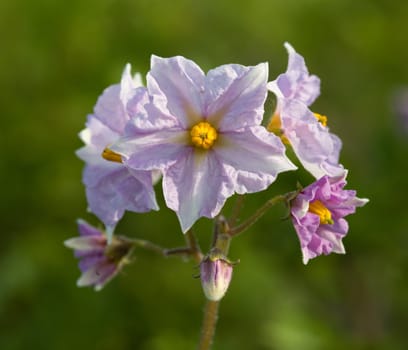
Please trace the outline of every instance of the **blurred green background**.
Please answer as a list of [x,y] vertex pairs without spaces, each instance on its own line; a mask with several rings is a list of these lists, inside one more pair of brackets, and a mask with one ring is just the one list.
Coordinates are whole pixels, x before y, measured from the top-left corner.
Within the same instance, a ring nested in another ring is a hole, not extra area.
[[[322,94],[313,107],[314,111],[328,115],[331,129],[344,140],[341,160],[350,171],[348,188],[356,188],[360,197],[369,197],[371,202],[349,218],[350,230],[344,241],[348,255],[332,255],[312,260],[306,267],[302,264],[298,240],[290,222],[281,220],[285,208],[274,209],[246,234],[233,241],[230,258],[242,260],[236,268],[230,289],[222,304],[214,350],[239,349],[408,349],[408,253],[407,176],[408,136],[392,105],[395,92],[408,85],[408,2],[384,0],[258,0],[176,1],[154,0],[72,0],[68,2],[48,0],[2,0],[0,4],[1,53],[0,58],[1,152],[1,171],[0,318],[0,350],[27,349],[96,349],[193,350],[198,339],[204,301],[193,263],[159,257],[144,251],[138,251],[134,263],[99,293],[74,285],[79,273],[72,252],[62,245],[63,240],[77,235],[75,220],[80,216],[96,224],[96,218],[86,213],[86,202],[81,179],[82,163],[73,153],[82,145],[77,136],[103,88],[119,81],[125,64],[130,61],[134,71],[147,72],[151,53],[162,56],[182,55],[194,60],[206,70],[225,63],[254,64],[269,61],[270,81],[286,69],[287,55],[282,43],[288,40],[305,58],[310,70],[322,79]],[[161,212],[142,215],[128,213],[118,227],[119,232],[151,240],[168,247],[181,246],[184,241],[175,214],[166,208],[158,190]],[[249,214],[272,195],[293,189],[298,178],[306,185],[313,180],[305,172],[284,175],[265,192],[249,196],[245,203],[244,216]],[[203,249],[209,248],[211,221],[203,219],[198,222],[197,234]]]

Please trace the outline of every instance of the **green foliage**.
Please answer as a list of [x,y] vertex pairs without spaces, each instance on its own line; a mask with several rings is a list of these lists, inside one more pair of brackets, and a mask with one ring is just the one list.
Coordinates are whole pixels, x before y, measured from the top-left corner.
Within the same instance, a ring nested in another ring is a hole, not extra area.
[[[47,0],[16,0],[0,2],[0,29],[2,36],[0,63],[1,146],[0,179],[2,184],[0,266],[0,348],[4,350],[27,349],[94,349],[191,350],[197,343],[204,301],[199,280],[192,278],[197,271],[192,264],[173,259],[166,260],[145,251],[137,252],[134,263],[99,293],[74,286],[79,273],[71,252],[62,245],[63,241],[77,234],[75,219],[81,216],[96,224],[96,219],[86,213],[86,203],[81,178],[82,163],[73,152],[82,145],[77,136],[99,95],[106,86],[118,82],[125,63],[130,62],[134,71],[147,72],[151,53],[163,56],[181,55],[191,58],[206,69],[225,63],[255,64],[264,61],[270,62],[270,79],[286,69],[287,56],[282,44],[287,40],[306,58],[310,71],[322,78],[322,94],[313,107],[315,111],[328,115],[330,128],[344,141],[342,161],[350,169],[349,188],[357,188],[360,197],[369,197],[372,201],[349,219],[350,233],[344,241],[348,255],[320,257],[303,266],[295,233],[289,222],[279,220],[285,212],[274,209],[247,233],[233,241],[230,258],[242,260],[235,270],[230,289],[223,300],[214,349],[377,349],[405,349],[408,312],[406,272],[408,268],[407,243],[408,217],[406,213],[408,140],[391,108],[392,97],[396,89],[408,84],[408,47],[406,43],[406,24],[408,20],[408,2],[381,0],[231,1],[99,0],[62,2]],[[117,231],[172,247],[182,245],[184,240],[174,213],[168,210],[160,197],[162,211],[156,213],[127,215]],[[249,196],[243,212],[248,215],[273,194],[294,190],[299,175],[285,174],[267,192]],[[198,236],[203,248],[209,246],[211,225],[203,218],[198,225]],[[312,179],[300,173],[300,181],[306,186]]]

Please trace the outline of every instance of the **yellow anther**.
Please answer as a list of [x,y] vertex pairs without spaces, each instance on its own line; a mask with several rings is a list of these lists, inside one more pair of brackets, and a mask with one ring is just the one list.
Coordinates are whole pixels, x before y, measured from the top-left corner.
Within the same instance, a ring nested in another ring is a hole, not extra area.
[[291,144],[290,143],[286,136],[285,137],[284,132],[282,128],[281,120],[279,114],[274,114],[271,119],[267,127],[267,130],[273,133],[279,137],[280,137],[282,142],[287,145]]
[[121,156],[108,148],[105,148],[102,153],[102,157],[107,160],[110,161],[115,162],[122,163],[122,160]]
[[324,126],[326,127],[327,126],[327,122],[328,120],[327,116],[316,113],[314,113],[314,115],[319,122]]
[[190,132],[191,140],[194,146],[207,150],[211,148],[218,136],[216,129],[207,122],[201,122],[192,127]]
[[320,224],[333,224],[334,222],[332,218],[331,213],[324,205],[321,201],[317,200],[315,200],[309,204],[309,212],[310,212],[319,216],[320,220]]

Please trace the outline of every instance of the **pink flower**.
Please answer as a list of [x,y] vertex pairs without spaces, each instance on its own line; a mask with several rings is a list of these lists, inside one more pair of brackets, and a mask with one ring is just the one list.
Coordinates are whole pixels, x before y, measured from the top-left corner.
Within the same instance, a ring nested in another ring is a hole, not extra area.
[[346,183],[345,178],[348,172],[344,172],[343,176],[332,178],[325,176],[303,189],[291,203],[291,213],[292,221],[300,241],[304,265],[311,259],[322,254],[328,255],[333,252],[342,254],[346,253],[341,239],[348,233],[348,224],[344,217],[355,212],[356,207],[361,207],[367,203],[369,199],[361,199],[356,197],[356,192],[352,190],[342,190]]
[[82,273],[76,284],[80,287],[85,286],[94,286],[96,291],[101,290],[123,267],[129,260],[133,245],[129,242],[115,236],[112,241],[108,246],[106,235],[100,230],[90,225],[86,222],[82,220],[78,220],[78,225],[80,237],[72,238],[64,242],[65,246],[74,250],[75,256],[80,260],[79,267]]

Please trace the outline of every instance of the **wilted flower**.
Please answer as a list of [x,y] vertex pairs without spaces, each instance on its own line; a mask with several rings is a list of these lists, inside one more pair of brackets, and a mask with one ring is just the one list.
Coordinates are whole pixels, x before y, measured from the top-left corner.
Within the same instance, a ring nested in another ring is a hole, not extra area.
[[128,111],[133,118],[129,121],[124,137],[110,148],[121,156],[126,165],[137,170],[147,170],[160,169],[163,174],[163,190],[167,206],[177,213],[183,232],[187,231],[197,219],[203,216],[213,218],[219,213],[227,198],[236,193],[242,194],[264,190],[274,181],[280,172],[296,168],[285,156],[285,148],[278,137],[268,132],[260,125],[263,117],[263,106],[267,92],[266,86],[268,69],[265,63],[252,67],[230,64],[209,71],[207,75],[193,62],[182,57],[163,58],[152,56],[151,69],[147,77],[147,90],[141,87],[128,104]]
[[268,130],[280,136],[284,143],[291,146],[294,152],[304,167],[317,179],[325,175],[338,176],[344,172],[344,168],[339,162],[339,155],[342,145],[341,140],[335,135],[329,132],[326,116],[311,112],[308,108],[320,94],[320,81],[318,77],[309,73],[303,57],[296,52],[290,44],[284,43],[289,55],[289,61],[287,71],[279,76],[276,80],[268,83],[268,89],[275,93],[277,98],[277,106],[268,126]]
[[203,289],[205,295],[207,299],[214,301],[219,301],[225,294],[229,286],[231,280],[233,269],[232,264],[225,259],[218,257],[215,258],[207,257],[200,263],[200,274],[201,282]]
[[356,197],[356,192],[352,190],[342,190],[346,183],[345,179],[348,172],[344,172],[343,176],[335,177],[332,178],[325,176],[303,189],[291,203],[291,215],[293,223],[300,241],[304,264],[307,264],[308,260],[322,254],[328,255],[332,252],[341,254],[346,253],[341,239],[348,233],[348,224],[344,217],[355,212],[356,207],[361,207],[367,203],[369,199],[361,199]]
[[120,156],[109,150],[109,146],[123,134],[125,126],[129,118],[124,106],[133,95],[135,88],[141,86],[140,76],[136,74],[133,79],[130,73],[130,65],[127,65],[123,73],[121,83],[108,87],[99,98],[95,107],[93,115],[88,116],[87,127],[79,135],[86,145],[77,151],[77,155],[86,162],[83,176],[89,208],[95,214],[103,221],[109,233],[111,233],[116,224],[121,218],[126,210],[137,212],[144,212],[158,209],[152,184],[152,172],[148,171],[128,169],[123,163]]
[[80,260],[79,265],[82,274],[77,283],[78,287],[87,286],[94,286],[95,290],[98,291],[117,274],[128,261],[133,246],[130,242],[114,236],[112,242],[108,245],[105,233],[82,220],[78,220],[78,225],[80,237],[72,238],[64,242],[65,246],[74,250],[75,256]]

